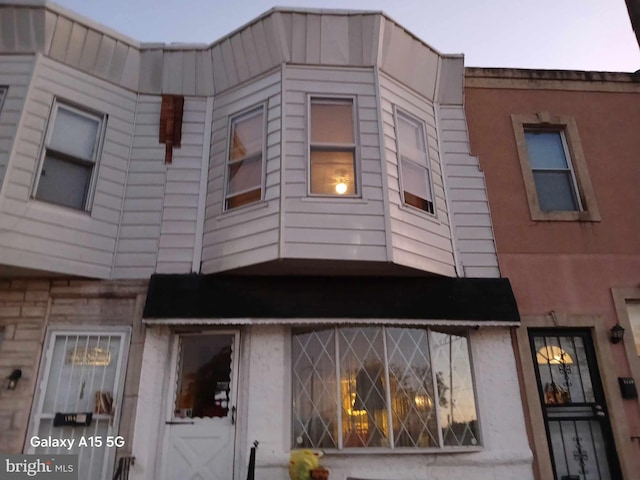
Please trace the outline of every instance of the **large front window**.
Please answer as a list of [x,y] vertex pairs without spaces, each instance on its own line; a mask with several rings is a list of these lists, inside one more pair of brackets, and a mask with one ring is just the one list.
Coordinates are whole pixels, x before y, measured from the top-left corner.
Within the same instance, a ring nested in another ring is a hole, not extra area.
[[293,335],[293,443],[295,447],[335,449],[376,447],[381,448],[438,448],[478,445],[479,437],[468,342],[465,333],[439,328],[366,327],[362,328],[329,328],[295,331]]

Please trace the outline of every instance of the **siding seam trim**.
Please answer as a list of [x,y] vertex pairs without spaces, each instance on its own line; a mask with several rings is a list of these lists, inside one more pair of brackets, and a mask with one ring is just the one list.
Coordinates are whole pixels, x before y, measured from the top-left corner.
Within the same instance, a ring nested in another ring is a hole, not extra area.
[[123,187],[121,202],[120,215],[117,230],[113,255],[110,276],[113,280],[116,263],[119,252],[119,248],[120,236],[123,223],[124,208],[127,195],[127,190],[130,170],[132,159],[132,154],[136,128],[138,117],[138,108],[140,100],[140,95],[139,92],[136,96],[136,103],[134,111],[133,127],[129,147],[127,166]]
[[[439,119],[440,115],[440,102],[434,102],[434,119],[437,135],[437,144],[441,163],[443,188],[447,211],[449,218],[449,227],[451,236],[452,252],[454,259],[455,269],[459,277],[464,277],[464,268],[458,251],[457,224],[449,197],[449,187],[447,182],[448,170],[447,161],[445,157],[445,153],[442,148],[442,132]],[[442,70],[442,58],[438,56],[438,65],[436,75],[434,98],[439,94],[440,83]]]
[[285,206],[285,181],[282,180],[285,178],[285,170],[286,148],[288,135],[286,129],[285,115],[287,110],[287,104],[285,100],[285,88],[286,70],[287,64],[283,62],[281,65],[280,90],[280,171],[279,188],[280,192],[279,205],[280,209],[279,216],[279,236],[277,258],[283,258],[285,247],[285,223],[284,216],[286,211]]
[[389,179],[388,168],[386,158],[386,149],[384,139],[382,112],[382,101],[379,78],[379,68],[376,64],[374,67],[374,84],[377,107],[378,108],[377,117],[381,174],[383,202],[383,210],[385,231],[386,251],[387,262],[393,262],[393,249],[390,214]]
[[207,97],[204,132],[204,139],[202,151],[201,168],[200,187],[197,210],[195,239],[194,240],[193,260],[191,269],[193,273],[200,273],[201,267],[205,217],[209,166],[209,159],[211,147],[213,113],[214,97]]

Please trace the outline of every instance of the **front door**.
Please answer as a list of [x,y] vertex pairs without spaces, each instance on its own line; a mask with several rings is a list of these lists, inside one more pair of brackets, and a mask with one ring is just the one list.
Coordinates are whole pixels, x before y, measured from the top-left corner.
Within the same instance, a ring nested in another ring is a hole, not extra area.
[[200,333],[176,335],[174,350],[174,371],[172,375],[170,405],[165,432],[165,452],[162,468],[165,480],[229,480],[233,479],[237,372],[238,360],[238,332]]
[[556,480],[613,480],[621,478],[620,470],[599,375],[592,341],[588,331],[580,330],[553,330],[549,331],[531,331],[530,338],[538,385]]
[[[108,445],[109,439],[115,443],[118,431],[118,410],[122,402],[122,388],[125,366],[127,333],[58,331],[51,333],[45,355],[44,368],[39,388],[38,401],[34,410],[26,453],[47,454],[78,454],[78,478],[101,480],[111,478],[115,450],[114,444]],[[33,438],[64,440],[64,446],[42,446]]]

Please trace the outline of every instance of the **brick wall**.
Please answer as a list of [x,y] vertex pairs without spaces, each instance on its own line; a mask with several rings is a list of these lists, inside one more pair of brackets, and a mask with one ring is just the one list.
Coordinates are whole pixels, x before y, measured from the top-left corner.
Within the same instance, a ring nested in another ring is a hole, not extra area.
[[[29,417],[35,392],[43,345],[48,328],[59,326],[76,329],[124,325],[132,327],[123,403],[118,411],[121,416],[120,433],[128,439],[132,438],[144,333],[141,321],[147,281],[98,281],[67,279],[0,279],[0,328],[4,332],[0,350],[0,453],[22,453],[29,424]],[[4,388],[5,379],[16,368],[22,369],[22,378],[13,392]],[[123,453],[128,453],[126,444]]]

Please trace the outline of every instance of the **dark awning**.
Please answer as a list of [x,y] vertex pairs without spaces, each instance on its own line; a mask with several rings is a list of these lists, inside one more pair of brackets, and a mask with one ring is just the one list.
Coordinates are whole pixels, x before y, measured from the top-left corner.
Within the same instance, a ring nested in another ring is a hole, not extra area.
[[144,320],[159,319],[283,319],[285,324],[294,319],[368,319],[445,320],[518,324],[520,320],[515,299],[509,281],[503,278],[396,277],[308,276],[273,276],[189,275],[156,275],[151,277],[144,313]]

